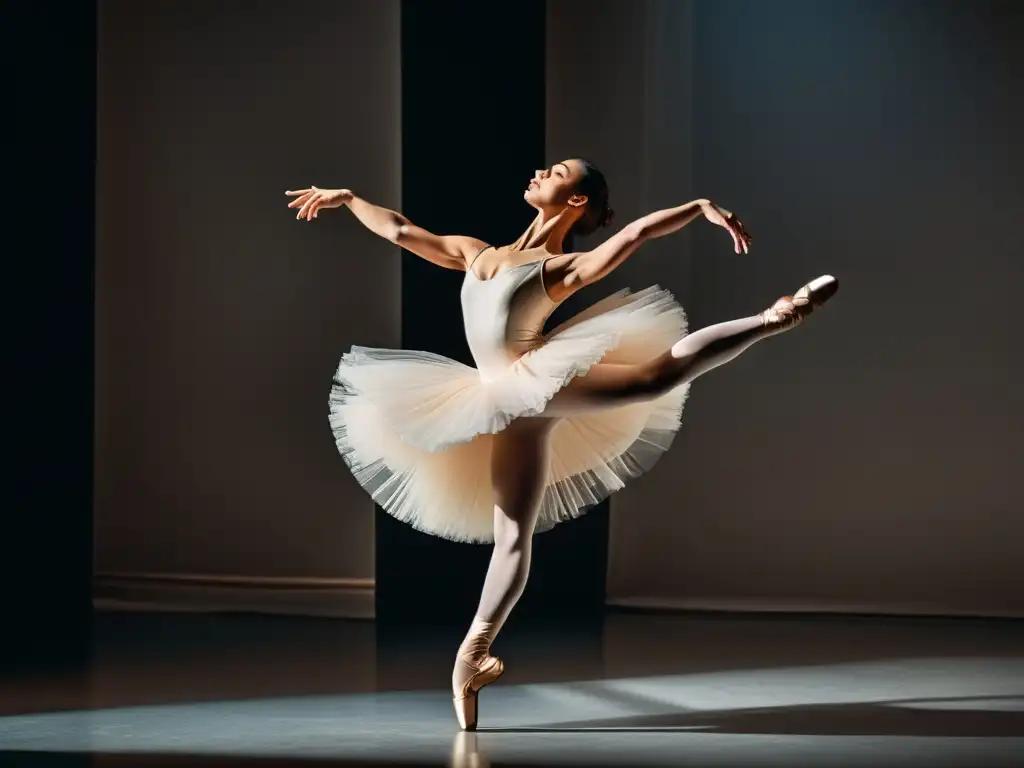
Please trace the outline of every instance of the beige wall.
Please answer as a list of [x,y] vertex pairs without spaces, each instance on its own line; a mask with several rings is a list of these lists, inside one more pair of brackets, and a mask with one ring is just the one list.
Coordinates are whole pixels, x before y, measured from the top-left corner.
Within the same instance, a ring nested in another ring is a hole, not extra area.
[[96,489],[95,554],[100,599],[257,605],[268,598],[346,612],[353,598],[360,614],[372,609],[374,508],[337,455],[327,421],[328,393],[336,361],[350,344],[396,346],[400,335],[399,252],[332,211],[313,224],[301,224],[284,208],[286,187],[346,185],[390,207],[400,202],[400,44],[398,0],[323,2],[296,7],[277,2],[134,2],[106,0],[100,3],[96,314]]
[[844,284],[837,301],[799,332],[757,346],[741,359],[695,383],[676,445],[653,472],[613,498],[608,591],[612,603],[673,607],[1008,614],[1024,614],[1024,488],[1016,479],[1024,411],[1013,293],[1022,280],[1021,232],[985,223],[1016,220],[1023,158],[1015,143],[1024,126],[1024,112],[1013,95],[1014,35],[988,17],[983,3],[962,14],[930,3],[781,3],[561,0],[550,4],[549,67],[548,135],[554,149],[582,144],[609,172],[615,206],[628,216],[671,202],[707,195],[740,211],[758,241],[749,257],[734,256],[724,235],[701,222],[692,227],[693,263],[675,256],[689,253],[685,237],[641,251],[620,279],[638,288],[654,281],[679,289],[695,327],[757,311],[818,273],[835,272]]

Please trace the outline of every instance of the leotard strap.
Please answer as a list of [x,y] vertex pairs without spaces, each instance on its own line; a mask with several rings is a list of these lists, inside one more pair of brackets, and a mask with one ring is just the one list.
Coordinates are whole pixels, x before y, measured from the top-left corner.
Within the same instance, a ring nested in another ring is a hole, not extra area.
[[491,245],[485,245],[476,255],[467,267],[467,271],[471,270],[472,266],[482,253],[492,247]]

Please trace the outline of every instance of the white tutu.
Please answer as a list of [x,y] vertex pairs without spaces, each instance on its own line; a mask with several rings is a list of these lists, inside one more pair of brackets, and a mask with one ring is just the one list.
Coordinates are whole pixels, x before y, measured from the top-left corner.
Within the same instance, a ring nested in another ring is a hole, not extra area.
[[[342,357],[330,395],[330,422],[338,448],[356,479],[388,513],[422,531],[456,541],[493,542],[493,498],[490,473],[493,438],[515,418],[541,414],[551,398],[575,376],[584,376],[594,363],[640,363],[666,351],[686,333],[686,314],[667,291],[653,286],[636,294],[623,290],[589,307],[544,336],[543,343],[521,357],[499,376],[485,381],[477,369],[429,352],[355,347]],[[583,415],[562,418],[552,431],[548,479],[536,530],[541,531],[575,517],[651,467],[670,445],[678,428],[689,385],[682,385],[654,401],[615,407]]]

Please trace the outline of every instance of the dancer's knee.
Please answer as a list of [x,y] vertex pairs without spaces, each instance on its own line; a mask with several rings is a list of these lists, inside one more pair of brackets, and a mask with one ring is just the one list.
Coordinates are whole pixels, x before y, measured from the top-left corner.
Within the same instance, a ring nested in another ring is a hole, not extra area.
[[531,559],[532,531],[527,531],[524,526],[507,520],[508,524],[503,524],[495,528],[494,556],[503,564],[504,571],[508,574],[508,596],[518,598],[525,586],[529,574]]
[[506,515],[498,514],[494,526],[494,544],[495,548],[510,554],[523,551],[528,546],[530,539],[530,532],[526,531],[527,526],[525,523],[510,519]]

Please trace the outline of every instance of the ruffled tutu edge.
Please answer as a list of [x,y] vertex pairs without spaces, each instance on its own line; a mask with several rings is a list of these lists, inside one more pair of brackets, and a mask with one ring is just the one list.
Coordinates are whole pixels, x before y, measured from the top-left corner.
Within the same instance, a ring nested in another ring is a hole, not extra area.
[[[490,459],[494,437],[515,419],[541,415],[553,396],[576,377],[585,375],[599,362],[638,363],[663,352],[686,333],[686,315],[669,292],[655,286],[634,294],[624,290],[601,300],[544,335],[544,343],[515,362],[504,379],[484,386],[476,369],[432,353],[355,347],[341,358],[330,393],[330,423],[337,448],[357,481],[387,513],[423,532],[455,541],[478,543],[493,542],[493,501],[490,477]],[[553,430],[548,481],[535,531],[546,531],[563,521],[580,516],[631,480],[649,471],[673,442],[690,388],[684,385],[651,402],[615,407],[575,417],[562,417]]]

